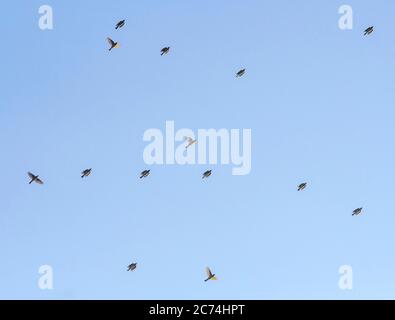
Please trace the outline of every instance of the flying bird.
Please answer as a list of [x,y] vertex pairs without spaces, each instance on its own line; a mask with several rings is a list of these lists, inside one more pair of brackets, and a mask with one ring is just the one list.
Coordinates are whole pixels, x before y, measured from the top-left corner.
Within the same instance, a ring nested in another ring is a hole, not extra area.
[[215,274],[212,273],[209,267],[206,268],[207,277],[209,278],[205,279],[205,283],[206,282],[210,280],[218,280],[215,275]]
[[90,167],[89,169],[85,169],[81,174],[81,178],[87,177],[91,174],[92,170]]
[[298,187],[298,191],[301,191],[305,189],[307,185],[307,183],[301,183]]
[[118,42],[113,41],[112,39],[108,37],[107,40],[110,45],[109,51],[110,51],[114,48],[120,47],[119,46]]
[[137,267],[137,263],[133,263],[129,265],[127,269],[127,271],[134,271]]
[[185,137],[185,139],[187,142],[187,144],[185,148],[187,148],[196,143],[198,141],[190,137]]
[[115,29],[122,28],[125,24],[125,20],[122,20],[120,21],[116,24]]
[[212,172],[212,170],[207,170],[207,171],[203,173],[203,175],[202,179],[209,178],[207,177],[211,176]]
[[246,70],[247,69],[243,69],[239,70],[236,74],[236,77],[240,77],[244,75]]
[[374,28],[375,27],[371,26],[365,30],[364,33],[365,37],[366,35],[370,35],[372,32],[373,34]]
[[150,174],[150,170],[145,170],[141,172],[140,180],[141,179],[146,177]]
[[30,184],[34,182],[42,185],[43,184],[44,184],[42,180],[40,179],[38,175],[35,175],[30,172],[28,172],[28,176],[30,177],[31,181],[28,183]]
[[168,53],[170,49],[170,47],[165,47],[161,49],[161,56],[163,56],[163,55]]
[[359,216],[357,215],[361,214],[363,208],[361,207],[362,208],[358,208],[354,210],[352,216]]

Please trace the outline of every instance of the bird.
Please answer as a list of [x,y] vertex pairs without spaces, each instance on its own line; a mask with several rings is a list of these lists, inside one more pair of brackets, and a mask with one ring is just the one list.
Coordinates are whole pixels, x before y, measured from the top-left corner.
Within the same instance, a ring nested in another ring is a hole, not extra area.
[[163,55],[168,53],[170,49],[170,47],[165,47],[161,49],[161,56],[163,56]]
[[212,170],[207,170],[207,171],[203,173],[203,175],[202,179],[209,178],[207,177],[211,176],[212,172]]
[[81,177],[82,178],[89,176],[91,174],[92,170],[91,168],[87,169],[86,168],[83,172],[82,170]]
[[137,263],[133,263],[129,265],[127,269],[127,271],[134,271],[137,267]]
[[352,216],[359,216],[357,215],[361,214],[363,208],[361,207],[362,208],[358,208],[354,210]]
[[209,267],[206,267],[206,272],[208,277],[209,278],[205,279],[205,283],[206,282],[210,280],[218,280],[215,275],[215,274],[212,273]]
[[109,51],[110,51],[114,48],[120,47],[119,46],[118,42],[113,41],[112,39],[108,37],[107,40],[110,45]]
[[28,173],[29,178],[30,176],[31,181],[28,183],[30,184],[34,182],[35,182],[42,185],[43,184],[45,183],[40,179],[38,175],[34,175],[33,173],[29,172]]
[[366,35],[370,35],[374,30],[374,28],[375,27],[372,26],[368,27],[364,32],[365,37]]
[[146,177],[150,174],[150,170],[145,170],[141,172],[140,180],[141,179]]
[[240,77],[244,75],[246,70],[247,69],[243,69],[239,70],[236,74],[236,77]]
[[185,137],[185,139],[187,142],[186,149],[197,142],[198,141],[190,137]]
[[125,20],[122,20],[120,21],[116,24],[115,29],[122,28],[125,24]]
[[298,191],[304,190],[306,188],[307,184],[306,181],[305,183],[301,183],[298,187]]

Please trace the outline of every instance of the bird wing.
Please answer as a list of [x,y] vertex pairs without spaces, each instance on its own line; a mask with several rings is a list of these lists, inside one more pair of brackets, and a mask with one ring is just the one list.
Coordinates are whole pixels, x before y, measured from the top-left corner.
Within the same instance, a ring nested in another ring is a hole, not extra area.
[[115,43],[111,38],[107,37],[107,40],[110,45],[113,46]]
[[42,185],[43,184],[45,183],[40,179],[38,178],[37,177],[35,181],[37,182],[37,183]]
[[206,267],[206,272],[208,277],[211,278],[213,275],[209,267]]
[[30,172],[28,172],[28,176],[32,179],[34,179],[35,176]]

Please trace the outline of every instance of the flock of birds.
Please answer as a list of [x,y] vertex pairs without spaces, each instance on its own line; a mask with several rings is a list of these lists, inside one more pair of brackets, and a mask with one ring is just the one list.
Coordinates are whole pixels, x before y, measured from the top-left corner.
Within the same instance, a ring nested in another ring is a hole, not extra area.
[[[28,173],[30,180],[29,184],[36,183],[42,185],[44,184],[43,180],[39,178],[39,176],[29,172]],[[214,275],[208,266],[206,269],[207,277],[205,280],[206,282],[210,280],[217,280],[215,273]],[[110,46],[109,51],[120,46],[118,42],[115,41],[108,37],[107,40]],[[81,178],[85,178],[89,176],[92,172],[92,168],[82,170],[81,174]],[[194,144],[198,141],[189,137],[185,137],[187,144],[185,148],[189,148],[189,147]],[[364,35],[366,36],[372,34],[374,30],[373,25],[364,30]],[[147,178],[150,174],[150,170],[145,170],[140,173],[140,179]],[[354,209],[351,216],[357,216],[361,214],[363,209],[362,207]],[[307,186],[307,182],[304,182],[298,185],[297,191],[303,191]],[[203,173],[202,179],[209,178],[212,174],[212,170],[208,170]],[[127,271],[134,271],[137,267],[137,263],[132,263],[127,267]],[[116,24],[115,29],[121,29],[125,24],[125,20],[121,20]],[[170,47],[165,47],[161,49],[161,56],[168,54],[170,50]],[[245,74],[246,70],[245,68],[240,70],[236,74],[237,78],[241,77]]]

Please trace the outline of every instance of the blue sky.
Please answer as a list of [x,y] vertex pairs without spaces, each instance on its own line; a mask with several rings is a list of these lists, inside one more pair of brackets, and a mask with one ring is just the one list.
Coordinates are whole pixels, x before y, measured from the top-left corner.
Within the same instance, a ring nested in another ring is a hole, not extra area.
[[[28,1],[16,0],[3,3],[0,22],[3,32],[0,108],[0,132],[2,183],[0,187],[0,298],[47,299],[395,299],[395,259],[392,252],[395,220],[392,201],[395,176],[393,142],[395,50],[393,39],[395,3],[391,1],[236,0],[64,1]],[[146,143],[142,138],[144,131],[151,128],[164,129],[166,120],[174,120],[177,128],[227,128],[252,129],[252,172],[246,176],[231,176],[231,166],[151,166],[151,176],[143,180],[138,179],[139,172],[147,168],[142,157]],[[354,30],[341,32],[338,27],[338,8],[344,4],[352,5],[354,12]],[[38,8],[44,4],[52,5],[54,12],[54,30],[41,31],[38,27]],[[38,289],[38,268],[46,263],[54,269],[54,290],[46,291]],[[338,287],[340,265],[350,265],[353,269],[353,291],[342,291]],[[28,185],[27,170],[39,174],[46,185]],[[210,266],[219,278],[218,282],[204,283],[206,265]],[[107,35],[122,43],[120,48],[108,53]],[[85,180],[80,179],[80,171],[92,167],[94,173]],[[211,178],[202,182],[201,173],[209,168],[214,170]],[[362,37],[363,29],[375,25],[375,32],[369,37]],[[133,273],[126,272],[127,264],[138,261],[138,269]],[[115,31],[114,25],[119,19],[126,19],[125,28]],[[247,69],[245,77],[236,80],[235,72],[243,67]],[[161,57],[158,51],[165,46],[172,47],[169,55]],[[352,209],[364,207],[362,216],[351,217]],[[296,192],[297,184],[308,181],[307,190]]]

